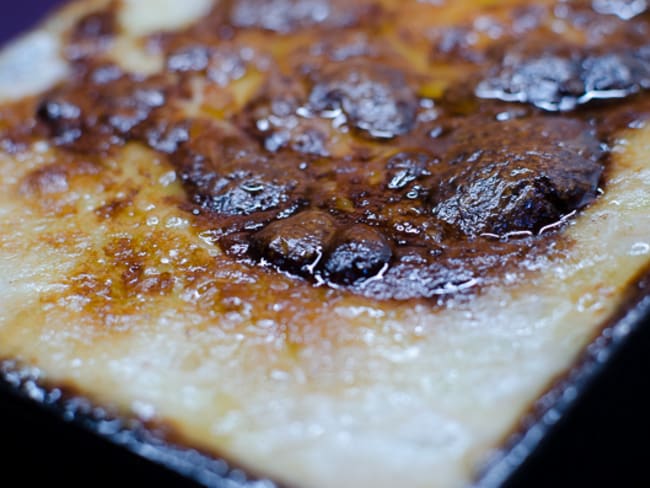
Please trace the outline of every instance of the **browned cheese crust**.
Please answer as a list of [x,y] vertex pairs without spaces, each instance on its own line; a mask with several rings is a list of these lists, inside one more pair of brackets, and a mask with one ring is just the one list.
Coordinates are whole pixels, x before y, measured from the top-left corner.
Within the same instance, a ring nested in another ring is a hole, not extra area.
[[[619,296],[646,262],[650,246],[640,241],[650,227],[645,216],[645,126],[650,110],[650,19],[644,3],[624,0],[546,1],[192,0],[176,19],[173,4],[140,1],[76,2],[47,24],[31,44],[47,51],[52,36],[59,59],[29,92],[0,79],[0,292],[0,356],[41,367],[47,381],[64,382],[122,414],[134,414],[174,425],[188,444],[223,453],[286,482],[322,487],[334,483],[328,467],[343,462],[349,474],[338,486],[382,486],[401,472],[410,486],[455,486],[465,483],[522,412],[555,375],[565,370],[619,303]],[[441,470],[436,482],[427,477],[431,469]],[[176,398],[164,389],[174,386],[182,390]]]
[[[626,126],[641,108],[638,101],[574,111],[578,105],[634,95],[650,82],[650,48],[645,46],[646,19],[623,20],[595,12],[589,4],[567,5],[564,15],[573,35],[560,37],[552,28],[559,14],[542,5],[528,8],[496,3],[480,18],[471,17],[455,28],[409,22],[413,16],[427,18],[428,5],[387,5],[364,2],[285,1],[257,2],[221,2],[207,17],[183,31],[152,36],[146,47],[164,60],[163,70],[148,76],[126,72],[105,53],[120,30],[114,7],[82,17],[67,35],[65,52],[74,68],[70,78],[52,90],[9,111],[26,113],[25,130],[13,128],[4,137],[6,144],[23,144],[46,136],[63,154],[96,159],[136,140],[171,161],[186,191],[185,210],[244,269],[258,263],[312,282],[382,299],[431,298],[474,281],[486,282],[528,253],[547,252],[549,240],[539,235],[596,198],[613,133]],[[186,106],[199,97],[203,103],[192,112]],[[514,31],[490,36],[490,28]],[[235,86],[252,77],[245,90]]]

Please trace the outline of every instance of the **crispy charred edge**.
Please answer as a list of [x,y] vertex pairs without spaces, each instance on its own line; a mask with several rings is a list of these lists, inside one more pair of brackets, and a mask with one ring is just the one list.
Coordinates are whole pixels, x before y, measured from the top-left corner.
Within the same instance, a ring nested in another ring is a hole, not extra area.
[[255,474],[253,470],[226,459],[220,453],[194,448],[174,425],[158,420],[145,422],[133,416],[120,415],[117,411],[99,406],[72,385],[56,384],[39,377],[38,369],[12,359],[0,359],[0,401],[23,404],[27,402],[33,409],[28,413],[40,417],[47,422],[60,422],[89,435],[88,441],[103,439],[117,450],[121,449],[150,462],[161,469],[161,473],[168,472],[177,474],[191,486],[227,486],[233,488],[285,488],[276,483]]
[[501,447],[478,469],[474,488],[487,488],[500,486],[523,470],[531,456],[547,437],[557,430],[563,420],[570,416],[580,398],[592,389],[609,364],[620,358],[620,351],[640,329],[650,316],[650,261],[629,283],[623,293],[622,301],[611,316],[604,321],[595,331],[588,345],[570,369],[553,377],[544,392],[530,406],[511,431],[502,438]]

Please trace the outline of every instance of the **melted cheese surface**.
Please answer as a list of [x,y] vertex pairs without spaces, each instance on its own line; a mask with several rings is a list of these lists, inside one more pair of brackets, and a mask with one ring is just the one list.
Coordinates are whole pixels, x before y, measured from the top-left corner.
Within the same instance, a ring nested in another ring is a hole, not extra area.
[[[40,369],[46,382],[72,386],[94,402],[122,413],[171,425],[186,444],[229,458],[279,482],[315,488],[373,486],[447,487],[467,485],[534,400],[573,363],[621,303],[623,292],[650,262],[650,165],[650,126],[622,132],[610,163],[606,193],[565,229],[570,247],[552,258],[537,257],[471,299],[449,299],[442,309],[422,303],[380,302],[331,289],[319,288],[265,270],[233,264],[180,206],[185,194],[169,161],[135,142],[100,161],[85,161],[82,156],[65,154],[41,140],[20,153],[0,152],[0,355]],[[156,8],[129,2],[126,28],[139,33],[178,26],[168,19],[139,21]],[[0,57],[0,74],[8,69],[16,45]],[[18,96],[0,80],[0,99]],[[205,2],[190,2],[192,15],[202,13]],[[51,39],[47,31],[31,35]],[[49,72],[64,75],[62,66]]]

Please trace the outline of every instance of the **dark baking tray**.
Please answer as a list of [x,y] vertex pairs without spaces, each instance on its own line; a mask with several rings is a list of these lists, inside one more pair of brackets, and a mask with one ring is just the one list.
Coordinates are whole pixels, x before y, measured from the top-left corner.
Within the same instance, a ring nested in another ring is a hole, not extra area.
[[[650,280],[643,279],[630,292],[630,306],[623,309],[615,321],[606,325],[571,373],[559,380],[535,406],[477,482],[479,487],[650,486],[650,470],[646,466],[650,448],[650,334],[650,297]],[[230,488],[250,485],[243,472],[196,452],[161,442],[155,432],[145,426],[117,423],[71,395],[66,399],[48,402],[33,399],[49,393],[37,387],[30,377],[0,373],[0,441],[3,453],[0,464],[4,479],[18,478],[20,486],[61,483],[69,486],[115,486],[142,483],[177,487],[208,486]],[[0,21],[0,44],[33,25],[61,0],[22,0],[4,5]]]
[[[650,274],[636,289],[638,297],[645,296],[603,329],[573,370],[563,377],[536,403],[477,482],[476,488],[493,488],[635,486],[650,487],[650,471],[646,467],[650,434],[650,398],[647,394],[650,381]],[[135,423],[116,420],[73,394],[41,388],[28,373],[15,374],[10,362],[0,363],[0,441],[3,446],[0,466],[5,477],[15,475],[27,486],[61,482],[70,487],[134,485],[139,482],[154,483],[158,486],[236,488],[262,488],[253,481],[249,482],[243,472],[221,461],[164,441],[155,429]],[[25,464],[34,468],[25,471]]]

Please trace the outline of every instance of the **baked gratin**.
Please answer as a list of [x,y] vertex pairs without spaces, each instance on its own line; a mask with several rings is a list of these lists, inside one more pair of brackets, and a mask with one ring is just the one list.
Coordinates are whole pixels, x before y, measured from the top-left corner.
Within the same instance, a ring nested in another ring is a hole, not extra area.
[[137,419],[173,442],[231,462],[281,485],[315,488],[376,486],[451,487],[470,485],[509,438],[533,403],[575,365],[588,346],[619,313],[650,262],[650,93],[650,15],[645,1],[266,0],[102,1],[73,1],[34,31],[9,44],[0,55],[0,357],[4,376],[25,371],[47,389],[75,394],[116,418]]

